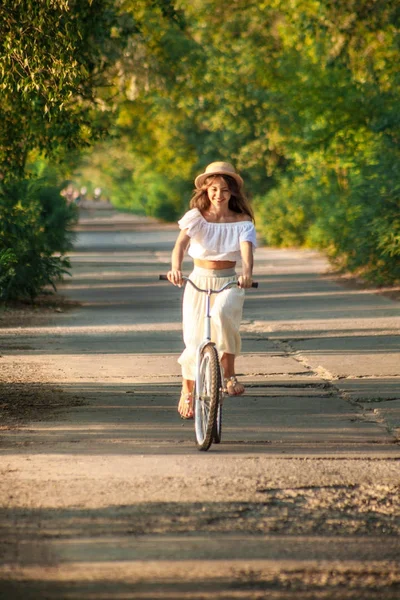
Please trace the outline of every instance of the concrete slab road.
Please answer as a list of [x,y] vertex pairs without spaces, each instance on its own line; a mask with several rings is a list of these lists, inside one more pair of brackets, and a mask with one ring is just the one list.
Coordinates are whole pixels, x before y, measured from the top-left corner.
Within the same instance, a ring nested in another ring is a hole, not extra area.
[[137,599],[317,599],[392,600],[400,598],[399,537],[400,424],[399,303],[368,291],[342,287],[328,275],[326,259],[311,251],[257,249],[255,273],[261,287],[247,293],[243,326],[243,353],[237,367],[247,394],[224,402],[223,443],[202,454],[195,449],[192,422],[179,420],[176,409],[180,386],[177,358],[182,349],[180,326],[181,291],[157,279],[167,269],[177,227],[107,211],[100,214],[82,215],[72,258],[73,278],[62,287],[62,294],[80,304],[71,310],[55,313],[29,326],[0,328],[2,387],[16,385],[27,401],[51,398],[52,411],[37,412],[22,427],[3,427],[0,448],[1,551],[0,598]]

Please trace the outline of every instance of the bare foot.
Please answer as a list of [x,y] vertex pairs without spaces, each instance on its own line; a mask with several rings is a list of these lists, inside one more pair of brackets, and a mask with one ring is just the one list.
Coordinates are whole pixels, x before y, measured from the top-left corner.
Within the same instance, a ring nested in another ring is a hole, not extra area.
[[193,419],[193,398],[192,393],[184,393],[182,390],[178,406],[178,411],[182,419]]
[[240,383],[238,381],[235,375],[234,375],[226,379],[225,380],[225,389],[229,396],[234,396],[243,394],[245,390],[244,386]]

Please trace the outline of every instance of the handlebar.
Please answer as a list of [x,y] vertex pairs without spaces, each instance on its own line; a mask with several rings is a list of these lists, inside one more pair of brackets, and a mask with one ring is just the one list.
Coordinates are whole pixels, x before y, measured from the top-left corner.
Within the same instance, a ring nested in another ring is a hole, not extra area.
[[[230,287],[234,285],[239,285],[237,282],[233,281],[226,283],[223,287],[218,290],[209,289],[204,289],[200,288],[195,284],[187,277],[186,276],[182,276],[183,280],[190,283],[195,289],[201,292],[210,293],[219,293]],[[168,281],[169,281],[167,276],[163,274],[159,274],[159,280]],[[258,288],[258,282],[253,282],[251,286],[253,288]]]

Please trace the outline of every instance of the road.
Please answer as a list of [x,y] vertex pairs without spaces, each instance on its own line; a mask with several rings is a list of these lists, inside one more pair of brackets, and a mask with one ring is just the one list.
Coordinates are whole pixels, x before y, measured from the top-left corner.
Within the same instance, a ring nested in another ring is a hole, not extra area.
[[26,423],[3,428],[0,447],[1,540],[0,598],[127,599],[323,599],[392,600],[400,598],[399,537],[400,426],[399,303],[368,291],[340,285],[327,273],[326,260],[313,251],[257,249],[255,273],[261,287],[247,293],[243,325],[243,354],[238,360],[239,378],[247,384],[246,395],[225,401],[223,443],[202,454],[195,449],[192,422],[179,420],[176,410],[180,381],[177,358],[181,350],[180,312],[181,290],[157,280],[159,272],[166,272],[177,228],[105,211],[82,216],[72,259],[74,277],[61,287],[63,296],[76,303],[48,314],[29,325],[5,325],[0,329],[2,386],[15,385],[27,406]]

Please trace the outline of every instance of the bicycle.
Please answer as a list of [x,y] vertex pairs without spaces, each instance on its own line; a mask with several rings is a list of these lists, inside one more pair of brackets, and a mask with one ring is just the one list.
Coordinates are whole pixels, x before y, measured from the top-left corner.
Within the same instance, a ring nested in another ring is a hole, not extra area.
[[[211,316],[210,311],[212,294],[218,294],[238,284],[236,281],[230,281],[217,290],[200,288],[184,275],[183,280],[190,283],[198,292],[205,293],[205,313],[204,338],[197,348],[196,355],[196,367],[195,382],[193,394],[194,404],[195,437],[198,449],[202,451],[207,451],[213,442],[217,444],[221,442],[222,430],[222,409],[224,394],[224,376],[222,367],[215,344],[211,339]],[[167,275],[159,275],[160,280],[168,280]],[[252,287],[257,288],[258,282],[253,282]]]

